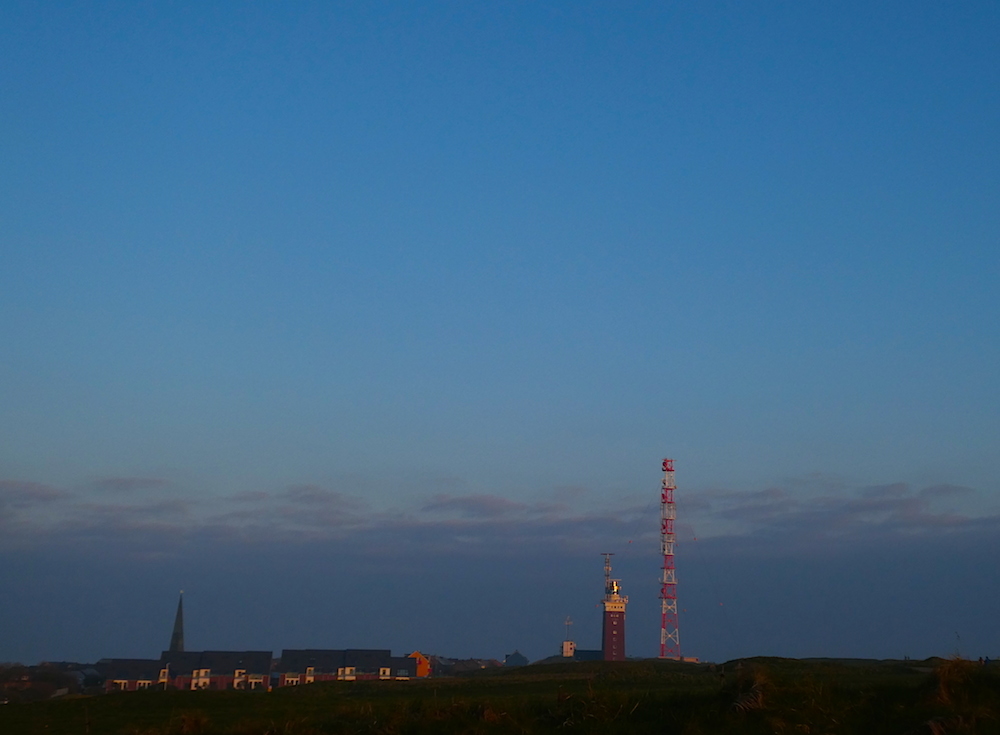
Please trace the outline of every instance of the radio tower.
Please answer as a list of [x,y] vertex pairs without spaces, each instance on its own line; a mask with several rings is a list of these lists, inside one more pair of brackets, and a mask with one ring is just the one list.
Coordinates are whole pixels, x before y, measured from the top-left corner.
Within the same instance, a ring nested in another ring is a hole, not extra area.
[[661,550],[663,561],[660,596],[661,602],[661,616],[660,659],[668,659],[681,660],[679,635],[674,554],[675,535],[674,530],[674,522],[676,518],[676,509],[674,499],[675,485],[673,459],[664,459],[662,463],[663,473],[661,499]]

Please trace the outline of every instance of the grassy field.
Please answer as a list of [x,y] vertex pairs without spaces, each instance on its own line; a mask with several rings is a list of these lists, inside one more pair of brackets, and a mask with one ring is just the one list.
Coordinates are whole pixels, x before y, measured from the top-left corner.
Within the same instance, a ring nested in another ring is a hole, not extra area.
[[480,672],[471,676],[404,682],[336,682],[281,689],[269,693],[233,692],[140,692],[0,706],[0,735],[201,735],[306,735],[316,733],[375,733],[409,735],[428,733],[720,733],[929,733],[1000,733],[1000,667],[983,667],[970,661],[839,661],[756,658],[713,667],[665,661],[559,664]]

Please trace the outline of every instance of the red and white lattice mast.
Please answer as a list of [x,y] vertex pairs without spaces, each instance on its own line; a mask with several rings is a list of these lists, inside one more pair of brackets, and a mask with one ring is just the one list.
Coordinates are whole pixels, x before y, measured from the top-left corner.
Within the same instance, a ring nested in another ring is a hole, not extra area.
[[681,659],[679,636],[674,549],[675,542],[674,523],[676,518],[674,470],[672,459],[664,459],[662,465],[663,474],[661,496],[661,550],[663,561],[660,596],[661,602],[661,619],[660,658]]

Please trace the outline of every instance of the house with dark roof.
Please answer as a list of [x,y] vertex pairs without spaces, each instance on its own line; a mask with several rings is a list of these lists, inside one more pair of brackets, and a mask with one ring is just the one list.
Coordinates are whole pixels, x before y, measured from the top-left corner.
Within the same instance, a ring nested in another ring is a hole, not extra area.
[[529,664],[529,660],[516,649],[513,653],[505,655],[504,666],[508,668],[526,666]]
[[123,691],[133,691],[156,688],[165,689],[169,682],[169,667],[166,662],[158,660],[134,659],[102,659],[93,666],[104,680],[104,688],[106,692]]
[[200,652],[166,651],[161,654],[161,661],[169,667],[170,688],[186,690],[209,689],[266,690],[271,686],[272,651],[204,651]]
[[417,660],[409,657],[394,657],[389,649],[284,649],[275,667],[273,683],[277,686],[292,686],[322,681],[387,680],[401,680],[415,677],[417,672]]

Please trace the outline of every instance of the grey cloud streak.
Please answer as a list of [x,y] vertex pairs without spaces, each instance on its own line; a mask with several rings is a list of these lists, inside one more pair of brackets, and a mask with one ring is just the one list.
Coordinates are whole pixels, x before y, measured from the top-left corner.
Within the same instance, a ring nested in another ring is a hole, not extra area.
[[131,477],[114,476],[97,479],[92,484],[93,488],[99,491],[105,491],[123,493],[163,489],[169,487],[169,482],[163,478],[151,477]]
[[495,518],[522,511],[528,506],[499,496],[487,494],[459,496],[444,494],[437,494],[420,509],[424,512],[455,512],[464,517],[487,518]]
[[[0,480],[0,509],[9,540],[31,545],[64,542],[71,538],[121,540],[141,533],[158,535],[164,547],[175,547],[186,539],[207,536],[241,543],[338,541],[378,551],[390,536],[396,549],[505,554],[514,552],[524,554],[548,548],[562,552],[583,551],[597,543],[618,547],[639,539],[641,548],[655,548],[657,505],[590,507],[575,501],[585,492],[561,493],[562,502],[523,502],[488,493],[453,494],[438,493],[409,507],[375,510],[365,499],[315,484],[297,484],[273,491],[249,491],[221,499],[160,495],[123,504],[67,492],[40,483]],[[1000,514],[960,512],[949,503],[978,495],[975,490],[945,484],[916,489],[902,483],[851,488],[831,478],[790,480],[783,485],[752,491],[713,490],[697,493],[679,492],[679,539],[683,544],[697,535],[701,547],[726,548],[728,539],[740,539],[744,549],[790,554],[803,550],[819,551],[849,543],[879,544],[902,539],[993,532],[1000,524]]]
[[47,506],[51,507],[72,498],[72,494],[45,484],[37,482],[16,480],[0,480],[0,527],[5,535],[15,532],[24,518]]
[[12,480],[0,480],[0,502],[14,506],[24,507],[61,500],[71,497],[70,493],[39,482]]
[[689,501],[681,497],[678,503],[682,519],[696,528],[721,523],[726,530],[704,534],[709,537],[732,537],[752,540],[756,548],[767,546],[785,550],[816,549],[849,542],[888,543],[902,539],[949,535],[974,530],[980,532],[1000,525],[1000,513],[988,508],[978,513],[961,511],[951,505],[951,501],[979,495],[974,489],[948,485],[938,485],[917,489],[903,483],[850,488],[823,477],[821,482],[811,487],[804,480],[750,492],[712,491],[702,493]]

